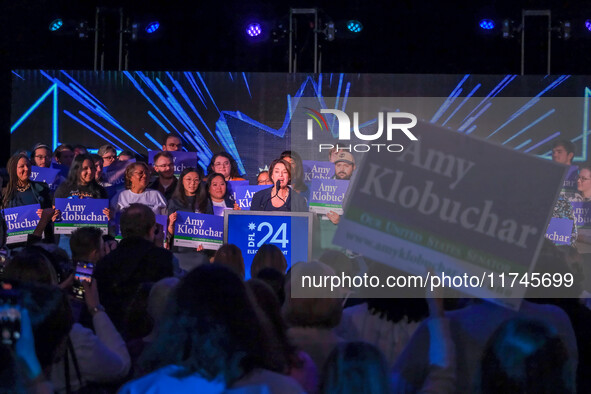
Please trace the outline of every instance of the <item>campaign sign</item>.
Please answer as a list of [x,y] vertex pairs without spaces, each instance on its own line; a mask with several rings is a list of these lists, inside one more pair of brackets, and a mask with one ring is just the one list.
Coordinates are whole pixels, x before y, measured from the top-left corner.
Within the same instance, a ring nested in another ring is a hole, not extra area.
[[85,227],[97,227],[106,235],[108,231],[108,217],[103,214],[103,210],[108,207],[108,199],[77,199],[55,198],[55,206],[61,213],[61,220],[55,222],[55,234],[70,234],[78,228]]
[[33,181],[42,182],[46,183],[52,191],[56,190],[60,180],[64,178],[58,176],[60,172],[59,169],[53,168],[46,168],[35,166],[31,166],[31,174],[29,179]]
[[60,164],[53,162],[50,164],[50,168],[58,170],[61,177],[66,178],[68,177],[68,175],[70,167]]
[[[112,231],[115,235],[114,237],[117,241],[121,241],[123,237],[122,236],[120,228],[120,222],[121,212],[118,212],[115,217],[111,224]],[[161,215],[157,214],[155,217],[155,221],[162,226],[163,231],[167,231],[167,225],[168,215]]]
[[309,184],[312,180],[317,179],[331,179],[335,174],[335,167],[333,162],[327,161],[321,161],[303,160],[304,183],[305,182]]
[[247,180],[239,180],[235,181],[227,181],[227,184],[226,182],[228,193],[232,194],[235,198],[235,192],[236,188],[249,185],[249,181]]
[[[178,175],[186,168],[190,167],[197,168],[197,152],[173,151],[167,152],[173,156],[174,170],[174,174]],[[154,164],[154,156],[162,151],[152,151],[152,150],[148,152],[148,163],[152,165]]]
[[551,218],[546,233],[545,237],[547,238],[557,245],[570,245],[571,243],[573,220],[565,218]]
[[333,243],[412,274],[428,275],[430,271],[456,277],[466,276],[477,278],[480,286],[473,283],[453,287],[475,297],[495,299],[499,303],[515,309],[525,293],[526,285],[506,286],[499,282],[485,282],[482,278],[491,274],[521,274],[533,271],[532,265],[542,244],[553,208],[567,169],[561,165],[461,133],[450,131],[429,123],[419,122],[411,130],[417,141],[402,137],[403,151],[397,153],[382,151],[366,154],[351,185],[351,189]]
[[270,185],[246,185],[244,186],[239,186],[233,189],[233,196],[235,200],[239,206],[241,210],[250,210],[253,195],[257,192],[261,190],[270,188]]
[[175,223],[174,246],[190,247],[197,248],[200,244],[205,249],[219,249],[223,242],[223,233],[224,221],[223,217],[213,215],[193,213],[189,212],[177,211],[177,219]]
[[10,244],[22,242],[26,242],[28,234],[32,234],[39,222],[39,217],[36,212],[40,209],[40,204],[33,204],[12,208],[7,208],[3,210],[4,219],[5,219],[7,227],[7,244]]
[[324,180],[320,179],[314,179],[311,184],[310,190],[309,207],[309,211],[321,214],[326,214],[332,211],[340,215],[343,214],[342,206],[345,194],[349,185],[349,180],[342,180],[328,179]]
[[125,172],[128,166],[136,161],[135,159],[132,159],[124,161],[116,161],[103,169],[105,183],[110,186],[105,187],[109,198],[113,196],[120,190],[125,189]]
[[578,166],[570,166],[570,167],[566,176],[564,180],[563,187],[563,191],[567,193],[574,193],[578,192],[577,186],[577,182],[579,174],[579,171]]
[[273,244],[281,250],[287,261],[288,267],[300,261],[309,261],[311,256],[312,224],[311,226],[313,213],[257,212],[232,211],[226,215],[224,228],[226,232],[225,242],[236,245],[241,251],[244,259],[246,278],[248,279],[253,259],[260,247],[265,244]]
[[577,202],[574,201],[570,203],[572,205],[575,218],[575,223],[579,229],[591,229],[591,201]]

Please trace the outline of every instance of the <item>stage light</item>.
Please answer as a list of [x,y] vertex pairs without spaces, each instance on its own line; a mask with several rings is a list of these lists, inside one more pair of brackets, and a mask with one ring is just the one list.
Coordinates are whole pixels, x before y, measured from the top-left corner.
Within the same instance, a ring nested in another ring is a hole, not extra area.
[[481,19],[479,23],[479,27],[484,30],[492,30],[495,28],[495,24],[493,20],[489,19]]
[[349,20],[348,22],[347,20],[346,26],[349,31],[353,33],[359,33],[363,30],[363,26],[362,23],[356,20]]
[[53,32],[59,30],[63,25],[63,20],[60,18],[58,18],[54,20],[49,24],[49,30]]
[[159,29],[160,25],[158,21],[153,21],[148,23],[145,29],[146,33],[151,34],[155,32]]
[[258,23],[252,23],[247,26],[246,30],[246,34],[250,37],[257,37],[261,35],[262,33],[262,29],[260,24]]
[[587,19],[585,22],[585,26],[588,31],[591,31],[591,19]]
[[510,39],[514,37],[515,31],[516,33],[518,29],[516,29],[514,20],[506,19],[502,21],[501,29],[502,31],[502,37],[506,39]]

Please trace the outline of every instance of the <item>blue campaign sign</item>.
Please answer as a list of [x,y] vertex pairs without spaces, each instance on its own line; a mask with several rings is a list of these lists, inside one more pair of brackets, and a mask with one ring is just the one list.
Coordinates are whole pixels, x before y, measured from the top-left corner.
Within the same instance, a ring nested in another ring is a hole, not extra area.
[[308,183],[315,179],[331,179],[335,174],[335,170],[334,163],[327,161],[321,161],[303,160],[304,182]]
[[243,254],[246,275],[248,279],[254,256],[261,246],[268,243],[279,247],[285,256],[289,267],[297,262],[310,260],[312,244],[312,213],[291,213],[257,212],[232,211],[227,213],[224,224],[224,229],[226,233],[225,242],[238,246]]
[[235,192],[238,187],[248,186],[250,181],[246,180],[237,180],[235,181],[227,181],[227,187],[228,193],[230,193],[236,199]]
[[4,219],[5,219],[7,227],[7,244],[10,244],[22,242],[26,242],[28,234],[33,233],[39,221],[39,217],[36,212],[40,209],[40,204],[33,204],[12,208],[7,208],[3,210]]
[[563,187],[563,191],[569,193],[578,192],[577,187],[577,183],[579,172],[578,166],[577,166],[572,165],[569,169],[567,174],[564,180]]
[[69,167],[64,165],[59,164],[54,162],[53,161],[50,165],[51,168],[56,169],[59,171],[60,176],[64,177],[62,178],[67,178],[69,171]]
[[58,187],[58,180],[64,179],[58,176],[61,170],[54,168],[46,168],[35,166],[31,166],[31,174],[29,179],[33,181],[42,182],[46,183],[53,192]]
[[125,172],[128,166],[136,161],[135,159],[131,159],[126,161],[116,161],[103,169],[105,181],[113,187],[120,189],[124,188],[125,184],[124,185],[125,177]]
[[552,241],[554,243],[558,245],[570,245],[571,241],[572,233],[573,220],[565,218],[551,218],[550,222],[547,229],[545,237]]
[[250,210],[253,195],[257,192],[261,190],[266,189],[270,187],[269,185],[247,185],[243,186],[239,186],[233,189],[233,196],[235,200],[241,209],[242,210]]
[[591,201],[580,202],[572,201],[571,204],[572,205],[575,218],[575,223],[579,229],[591,229]]
[[55,198],[55,206],[61,213],[61,220],[55,222],[55,234],[70,234],[76,229],[82,227],[96,227],[101,229],[105,235],[108,231],[108,217],[103,214],[103,210],[108,207],[108,199],[75,199]]
[[326,214],[331,211],[332,211],[342,216],[343,211],[342,207],[344,198],[349,185],[349,180],[323,179],[314,179],[311,183],[310,189],[309,208],[310,212],[313,212],[321,214]]
[[[196,168],[197,166],[197,152],[173,151],[169,152],[173,157],[173,161],[175,169],[174,172],[175,175],[179,175],[185,168],[191,167]],[[154,164],[154,156],[162,151],[152,151],[152,150],[148,152],[148,163],[152,165]]]
[[205,249],[217,249],[223,244],[224,221],[223,217],[212,215],[195,213],[189,212],[177,211],[177,218],[175,224],[174,245],[177,246],[197,248],[200,244]]
[[[411,132],[418,140],[402,139],[404,148],[401,152],[373,151],[365,155],[352,182],[345,207],[333,241],[337,245],[413,274],[426,274],[430,270],[460,275],[482,275],[493,272],[524,274],[530,271],[543,240],[562,183],[567,171],[565,166],[461,133],[455,132],[424,122],[418,122]],[[468,286],[461,290],[481,298],[501,299],[504,305],[515,307],[525,292],[525,286],[506,288],[497,282],[491,287]]]

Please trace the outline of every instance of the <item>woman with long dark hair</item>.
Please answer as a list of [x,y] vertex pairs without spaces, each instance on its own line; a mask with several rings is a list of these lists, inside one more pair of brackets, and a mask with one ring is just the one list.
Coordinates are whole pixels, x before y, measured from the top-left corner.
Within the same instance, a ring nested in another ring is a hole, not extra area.
[[224,175],[219,173],[213,173],[208,176],[206,187],[208,195],[208,200],[209,204],[205,213],[210,214],[214,214],[219,216],[223,216],[223,211],[226,209],[240,210],[240,208],[231,196],[227,187],[227,183]]
[[41,209],[47,208],[51,208],[52,201],[49,188],[45,183],[32,181],[29,178],[31,174],[31,164],[27,155],[22,152],[11,157],[7,164],[7,171],[9,176],[9,180],[2,202],[2,208],[10,208],[34,204],[40,204]]
[[59,186],[56,191],[54,197],[57,198],[81,198],[107,199],[107,194],[104,188],[97,183],[95,178],[96,168],[94,161],[91,155],[87,154],[79,154],[74,159],[70,168],[66,181]]

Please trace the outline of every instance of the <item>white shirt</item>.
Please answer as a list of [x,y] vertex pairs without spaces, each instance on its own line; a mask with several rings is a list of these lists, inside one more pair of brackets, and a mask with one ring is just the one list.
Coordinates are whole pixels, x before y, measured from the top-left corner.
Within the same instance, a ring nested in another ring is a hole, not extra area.
[[139,203],[147,206],[157,215],[167,215],[167,202],[164,196],[159,191],[150,189],[146,189],[143,193],[138,194],[134,193],[130,190],[123,190],[114,196],[111,201],[111,207],[115,214],[133,203]]

